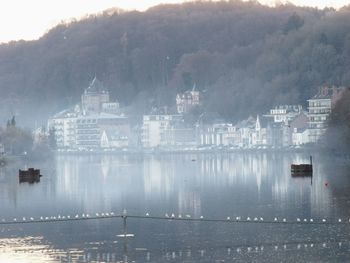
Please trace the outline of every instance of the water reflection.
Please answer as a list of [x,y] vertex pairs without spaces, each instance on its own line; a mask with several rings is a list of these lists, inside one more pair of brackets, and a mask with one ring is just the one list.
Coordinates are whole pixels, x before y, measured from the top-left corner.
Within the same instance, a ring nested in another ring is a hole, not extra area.
[[[348,184],[342,179],[345,171],[344,164],[339,165],[320,156],[314,156],[314,174],[312,186],[309,178],[292,178],[290,174],[290,163],[307,163],[310,156],[298,154],[250,154],[215,154],[108,156],[59,156],[51,162],[26,164],[41,169],[43,176],[37,185],[19,184],[16,173],[23,164],[19,163],[0,169],[0,198],[2,206],[0,218],[29,217],[90,213],[91,214],[113,211],[119,213],[125,208],[130,214],[173,215],[224,219],[228,217],[285,217],[290,219],[303,218],[328,218],[349,216],[342,208],[347,207],[350,197],[345,190]],[[169,222],[130,220],[128,229],[137,236],[128,245],[131,260],[157,262],[182,260],[212,262],[221,257],[215,254],[223,249],[232,248],[228,256],[244,260],[247,255],[243,254],[243,250],[250,255],[256,246],[267,241],[275,243],[281,248],[280,242],[319,241],[330,237],[343,239],[348,232],[348,228],[328,228],[321,226],[292,226],[287,228],[278,226],[253,226],[201,223]],[[29,243],[18,253],[24,255],[31,250],[40,250],[45,258],[37,258],[35,262],[63,261],[63,256],[70,255],[70,262],[102,261],[113,262],[123,259],[123,243],[115,236],[122,233],[122,222],[117,220],[99,220],[95,221],[20,226],[12,226],[10,233],[1,232],[0,241],[0,249],[10,247],[3,254],[12,254],[11,249],[16,249],[15,243],[6,243],[9,238],[21,238],[29,236],[37,236],[36,243]],[[269,249],[255,251],[266,260],[275,253],[280,254],[282,260],[286,253],[282,250]],[[57,249],[56,254],[52,257],[45,247],[36,248],[36,244]],[[251,247],[251,251],[245,248],[238,254],[230,255],[240,245]],[[317,248],[311,259],[317,259],[321,252]],[[329,186],[325,186],[325,182],[329,182]],[[296,250],[297,246],[290,248]],[[222,260],[228,260],[227,256]]]

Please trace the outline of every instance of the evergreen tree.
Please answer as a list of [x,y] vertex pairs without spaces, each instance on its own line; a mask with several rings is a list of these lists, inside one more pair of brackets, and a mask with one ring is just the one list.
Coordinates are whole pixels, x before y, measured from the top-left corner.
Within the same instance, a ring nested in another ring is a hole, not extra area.
[[13,116],[11,120],[11,126],[15,127],[16,125],[15,116]]

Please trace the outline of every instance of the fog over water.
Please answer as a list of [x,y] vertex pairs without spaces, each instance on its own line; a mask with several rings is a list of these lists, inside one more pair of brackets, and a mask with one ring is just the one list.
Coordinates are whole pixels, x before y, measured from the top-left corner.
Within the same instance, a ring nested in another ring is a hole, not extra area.
[[[305,154],[234,154],[166,155],[104,156],[58,156],[55,160],[44,163],[27,164],[42,168],[43,176],[37,184],[18,183],[16,167],[24,164],[14,164],[1,169],[0,177],[1,219],[5,219],[56,216],[113,212],[118,215],[126,208],[129,215],[144,215],[148,213],[152,216],[178,215],[216,219],[257,217],[272,220],[276,217],[294,221],[298,218],[320,220],[324,218],[330,220],[347,219],[350,215],[340,209],[350,201],[344,190],[349,183],[344,180],[347,167],[343,162],[331,160],[321,156],[314,156],[314,174],[312,184],[310,178],[291,178],[290,173],[290,163],[307,163],[310,157]],[[129,240],[127,248],[128,260],[156,262],[212,262],[216,260],[232,261],[253,259],[269,262],[295,258],[294,252],[298,250],[301,260],[317,262],[324,257],[335,262],[345,257],[350,246],[347,237],[349,229],[348,225],[285,225],[173,221],[129,218],[127,222],[128,231],[136,236]],[[116,262],[124,259],[124,240],[115,236],[123,232],[122,218],[18,225],[1,225],[0,259],[31,262],[77,262],[102,261]],[[331,250],[333,257],[328,256]]]

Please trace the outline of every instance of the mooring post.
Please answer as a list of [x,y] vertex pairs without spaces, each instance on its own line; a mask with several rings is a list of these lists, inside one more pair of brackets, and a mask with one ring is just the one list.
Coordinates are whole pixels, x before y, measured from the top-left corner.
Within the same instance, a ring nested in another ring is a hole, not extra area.
[[312,156],[310,154],[310,163],[312,166]]
[[127,212],[125,208],[123,211],[122,217],[123,219],[123,227],[125,238],[127,234]]
[[124,241],[124,263],[126,263],[128,261],[127,250],[127,213],[126,209],[124,209],[122,214],[123,222]]

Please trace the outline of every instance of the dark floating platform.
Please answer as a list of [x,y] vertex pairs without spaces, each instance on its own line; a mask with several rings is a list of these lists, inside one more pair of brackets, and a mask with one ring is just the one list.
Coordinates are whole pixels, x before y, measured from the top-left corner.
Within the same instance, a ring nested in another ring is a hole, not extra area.
[[31,183],[35,183],[40,182],[40,177],[42,176],[40,173],[40,169],[29,168],[28,170],[19,170],[19,182],[21,183],[26,182]]
[[313,172],[312,157],[311,155],[310,158],[310,164],[291,164],[291,173],[292,177],[312,177]]

